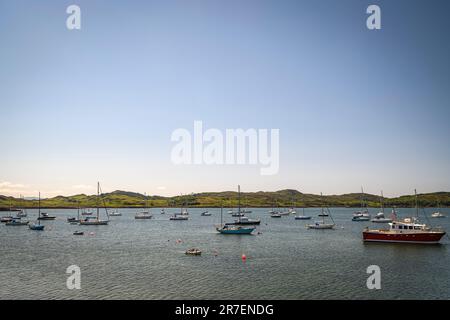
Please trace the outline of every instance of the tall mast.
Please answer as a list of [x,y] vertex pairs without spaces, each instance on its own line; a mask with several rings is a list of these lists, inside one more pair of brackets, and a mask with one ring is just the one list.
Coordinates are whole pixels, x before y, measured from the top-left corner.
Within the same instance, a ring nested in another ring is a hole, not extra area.
[[144,210],[143,211],[145,212],[147,208],[147,199],[146,201],[147,197],[146,192],[144,192]]
[[361,187],[361,207],[362,211],[364,207],[364,193],[362,185]]
[[324,224],[325,220],[324,221],[324,216],[323,201],[323,196],[321,191],[321,210],[322,220],[322,224]]
[[381,189],[381,207],[383,214],[384,212],[384,199],[383,192]]
[[418,201],[416,189],[414,190],[415,192],[415,200],[416,214],[417,219],[418,217]]
[[98,181],[97,186],[97,209],[96,207],[97,211],[97,222],[99,219],[99,204],[100,190],[100,186]]
[[238,221],[240,222],[241,211],[240,206],[241,206],[240,203],[240,185],[238,185]]
[[40,226],[40,222],[41,206],[41,200],[40,193],[39,191],[38,206],[38,223]]

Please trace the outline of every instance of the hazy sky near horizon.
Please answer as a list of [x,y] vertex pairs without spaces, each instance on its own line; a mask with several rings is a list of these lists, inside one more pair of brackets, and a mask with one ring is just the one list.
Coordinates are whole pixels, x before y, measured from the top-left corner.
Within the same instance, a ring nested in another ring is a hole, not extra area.
[[[98,179],[104,191],[123,190],[165,195],[205,191],[235,190],[240,183],[243,192],[291,188],[310,193],[339,194],[359,191],[362,184],[365,192],[392,196],[414,192],[450,191],[450,153],[448,139],[450,135],[450,42],[449,1],[367,1],[363,0],[325,1],[206,0],[110,1],[0,1],[0,119],[1,123],[0,194],[35,196],[39,189],[44,197],[94,192]],[[280,169],[277,175],[260,176],[260,165],[174,165],[170,160],[172,132],[179,127],[192,131],[194,120],[202,120],[205,128],[280,129]],[[371,3],[381,6],[382,29],[373,31],[366,29],[366,9]],[[81,30],[66,29],[66,7],[72,4],[81,6]]]

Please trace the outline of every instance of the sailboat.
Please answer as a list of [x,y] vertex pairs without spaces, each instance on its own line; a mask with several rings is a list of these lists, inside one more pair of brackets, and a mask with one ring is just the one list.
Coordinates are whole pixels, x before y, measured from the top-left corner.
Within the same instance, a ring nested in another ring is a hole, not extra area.
[[[247,207],[246,209],[245,207],[241,209],[241,213],[245,214],[252,213],[252,211],[247,209]],[[247,204],[247,200],[248,199],[244,198],[245,202],[245,204]]]
[[[180,213],[176,213],[169,217],[169,220],[177,221],[181,221],[188,220],[189,218],[189,214],[186,208],[181,207],[180,209]],[[185,204],[186,206],[186,203]]]
[[40,223],[41,209],[40,193],[39,191],[38,209],[38,216],[37,223],[35,223],[29,224],[29,228],[30,230],[43,231],[44,229],[44,225],[41,225]]
[[361,189],[361,210],[359,211],[354,212],[352,219],[352,221],[369,221],[370,219],[370,215],[368,210],[366,206],[365,205],[364,196],[364,192],[362,186]]
[[322,205],[321,209],[322,215],[321,214],[322,220],[323,221],[316,221],[314,222],[316,223],[307,225],[307,228],[310,229],[333,229],[335,225],[328,208],[326,210],[331,219],[333,223],[325,223],[325,219],[324,221],[325,215],[323,214],[325,211],[323,205],[323,196],[321,192]]
[[148,200],[146,194],[143,195],[145,195],[144,210],[139,213],[138,212],[135,216],[135,219],[151,219],[153,215],[151,214],[147,208],[148,206]]
[[272,218],[281,218],[281,215],[279,211],[274,209],[274,202],[272,202],[272,209],[273,210],[269,211],[269,215],[270,214]]
[[291,206],[288,210],[289,214],[296,214],[295,202],[294,197],[295,196],[292,196],[291,201]]
[[237,214],[238,219],[231,223],[225,223],[228,225],[259,225],[261,221],[260,219],[252,219],[245,216],[240,207],[240,186],[238,186],[238,216]]
[[79,201],[77,201],[77,217],[75,218],[76,217],[71,217],[67,218],[67,222],[74,224],[78,224],[80,221],[80,210]]
[[311,216],[305,216],[305,209],[303,206],[302,210],[302,214],[301,215],[297,215],[295,216],[295,220],[307,220],[311,219]]
[[[27,212],[25,208],[25,205],[23,208],[19,209],[17,213],[16,214],[17,217],[20,218],[27,217]],[[21,194],[20,199],[22,203],[24,200],[24,199]]]
[[105,205],[104,205],[106,213],[108,220],[101,220],[99,216],[100,210],[99,206],[100,194],[100,184],[98,181],[97,186],[97,200],[96,213],[96,217],[86,217],[79,222],[80,225],[107,225],[109,221],[109,217],[108,212]]
[[381,196],[380,200],[381,212],[377,213],[375,217],[375,218],[372,219],[371,222],[376,223],[387,223],[392,222],[392,219],[388,218],[385,217],[384,207],[384,203],[383,198],[384,200],[383,191],[381,191]]
[[[223,207],[221,207],[221,221],[220,225],[216,226],[216,229],[219,233],[224,234],[250,234],[254,231],[256,227],[253,226],[245,227],[238,224],[223,224]],[[238,186],[239,199],[238,202],[238,212],[240,212],[240,186]],[[237,219],[240,220],[240,217]]]
[[[0,219],[0,222],[3,223],[9,222],[13,220],[14,218],[11,213],[12,213],[12,202],[10,199],[10,206],[9,210],[10,214],[6,216],[2,216]],[[21,217],[17,218],[20,219],[20,218]]]
[[[17,226],[28,225],[29,221],[23,220],[19,216],[13,217],[11,214],[10,216],[4,217],[1,218],[1,222],[5,222],[5,225],[10,226]],[[13,210],[11,202],[10,203],[10,212],[14,211]]]

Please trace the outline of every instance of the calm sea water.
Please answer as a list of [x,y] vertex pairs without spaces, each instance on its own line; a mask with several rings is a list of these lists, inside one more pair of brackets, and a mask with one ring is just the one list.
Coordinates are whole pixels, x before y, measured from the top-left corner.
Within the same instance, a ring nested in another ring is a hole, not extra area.
[[[46,210],[50,214],[58,216],[56,221],[44,221],[46,228],[44,232],[31,231],[26,227],[0,226],[0,299],[450,299],[450,241],[445,237],[441,245],[365,244],[361,241],[361,231],[369,222],[351,222],[352,209],[338,208],[331,210],[338,227],[334,230],[308,230],[305,226],[309,221],[294,220],[292,215],[278,219],[270,218],[266,209],[255,209],[247,216],[262,219],[257,235],[220,235],[215,230],[213,225],[220,222],[220,209],[208,209],[214,214],[210,217],[199,216],[204,209],[190,209],[190,221],[168,221],[169,213],[176,209],[166,209],[167,214],[161,215],[159,209],[152,209],[155,218],[149,220],[134,220],[135,209],[121,209],[122,217],[112,217],[109,226],[81,226],[68,224],[65,218],[76,215],[76,210]],[[381,290],[368,290],[366,286],[366,268],[373,263],[381,267]],[[81,290],[67,290],[66,285],[66,268],[74,263],[81,268]],[[450,218],[430,219],[434,226],[440,225],[450,232]],[[185,256],[184,250],[196,246],[203,251],[202,256]],[[415,209],[399,209],[399,216],[410,216]],[[37,210],[28,210],[28,220],[37,217]],[[72,236],[74,230],[85,230],[85,236]],[[306,214],[317,216],[318,209],[307,209]],[[224,211],[224,216],[229,222],[234,219]],[[241,254],[247,255],[246,263],[241,260]],[[428,216],[434,210],[426,209]],[[372,208],[372,215],[378,211]],[[449,215],[449,210],[441,210]]]

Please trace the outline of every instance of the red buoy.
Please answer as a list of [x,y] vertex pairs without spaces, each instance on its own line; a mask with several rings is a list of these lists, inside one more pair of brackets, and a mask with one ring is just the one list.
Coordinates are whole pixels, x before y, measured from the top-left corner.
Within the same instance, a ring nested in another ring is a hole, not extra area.
[[247,258],[245,254],[242,254],[241,258],[243,262],[245,262]]

